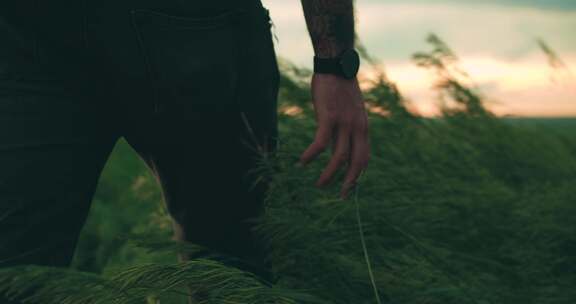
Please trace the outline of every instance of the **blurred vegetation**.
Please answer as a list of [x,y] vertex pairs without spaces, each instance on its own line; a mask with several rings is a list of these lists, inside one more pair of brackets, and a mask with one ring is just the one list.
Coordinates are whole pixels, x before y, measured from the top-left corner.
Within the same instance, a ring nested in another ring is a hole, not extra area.
[[209,298],[197,303],[322,303],[531,304],[573,304],[576,300],[576,120],[501,119],[496,117],[485,108],[485,100],[468,75],[458,67],[458,59],[445,43],[432,34],[429,39],[431,50],[414,54],[414,63],[433,72],[443,110],[440,118],[423,118],[409,111],[400,91],[382,70],[365,91],[368,106],[386,111],[370,113],[372,160],[354,195],[346,202],[337,198],[339,184],[320,190],[312,186],[329,155],[305,168],[295,167],[296,158],[312,140],[315,126],[308,85],[310,72],[282,61],[281,109],[296,107],[302,110],[290,114],[280,113],[281,146],[276,156],[263,162],[261,172],[271,178],[272,186],[268,196],[266,216],[259,220],[258,231],[270,248],[270,259],[278,279],[273,285],[258,281],[250,275],[210,260],[177,261],[174,252],[194,249],[170,241],[170,222],[162,206],[159,185],[125,142],[119,143],[102,177],[89,220],[84,230],[72,271],[29,266],[0,270],[0,289],[15,294],[34,289],[37,303],[184,303],[185,284]]

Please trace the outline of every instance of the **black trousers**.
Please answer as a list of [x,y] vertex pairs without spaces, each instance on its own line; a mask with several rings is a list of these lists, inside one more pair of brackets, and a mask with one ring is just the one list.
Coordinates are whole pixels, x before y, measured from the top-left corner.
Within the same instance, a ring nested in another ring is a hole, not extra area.
[[[277,133],[276,110],[279,76],[267,10],[261,8],[255,11],[229,11],[206,17],[189,16],[146,9],[128,10],[115,26],[89,19],[78,47],[82,55],[50,55],[50,45],[40,46],[30,64],[20,57],[6,63],[16,72],[0,74],[0,267],[24,264],[66,266],[70,262],[101,171],[118,138],[124,137],[146,162],[161,183],[166,204],[174,223],[176,237],[249,262],[254,272],[268,278],[263,254],[247,220],[261,214],[266,185],[262,182],[255,184],[256,176],[249,173],[257,166],[262,154],[275,151]],[[21,68],[15,63],[45,69]]]

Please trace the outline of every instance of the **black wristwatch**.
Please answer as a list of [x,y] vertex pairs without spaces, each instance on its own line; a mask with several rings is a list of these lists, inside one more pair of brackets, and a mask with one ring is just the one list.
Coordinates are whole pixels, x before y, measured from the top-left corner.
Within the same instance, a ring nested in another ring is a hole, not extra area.
[[314,73],[327,74],[332,74],[337,75],[343,77],[347,79],[351,79],[355,78],[358,72],[360,65],[360,58],[358,53],[353,49],[345,51],[339,56],[335,58],[324,58],[314,57]]

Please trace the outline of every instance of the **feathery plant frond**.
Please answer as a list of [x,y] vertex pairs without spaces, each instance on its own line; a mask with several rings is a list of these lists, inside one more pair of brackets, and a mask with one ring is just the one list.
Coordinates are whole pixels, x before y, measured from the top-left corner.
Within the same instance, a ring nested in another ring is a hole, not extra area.
[[374,79],[369,79],[369,87],[362,93],[367,102],[375,106],[383,107],[390,115],[394,119],[407,119],[414,120],[415,115],[407,109],[405,100],[396,84],[389,79],[381,63],[376,57],[371,55],[363,44],[357,38],[356,42],[356,46],[360,55],[368,64],[372,70],[371,72],[376,73]]
[[0,292],[6,294],[9,298],[22,300],[26,303],[53,304],[124,304],[143,303],[144,299],[152,297],[161,299],[165,295],[174,295],[188,296],[190,291],[193,297],[197,296],[197,303],[247,303],[262,304],[327,303],[303,292],[264,285],[259,279],[252,274],[208,259],[197,259],[189,261],[171,264],[143,264],[123,269],[109,278],[87,273],[63,269],[38,266],[25,266],[0,269]]
[[16,267],[4,268],[0,269],[0,294],[4,294],[11,299],[22,299],[26,303],[59,304],[103,304],[107,303],[114,304],[135,303],[130,301],[122,300],[123,296],[117,298],[119,291],[111,281],[98,275],[59,268],[55,268],[39,266],[18,266]]
[[445,115],[451,115],[460,113],[464,110],[468,116],[481,117],[489,117],[493,115],[483,106],[483,99],[470,76],[458,66],[458,58],[445,42],[437,36],[431,33],[426,41],[432,46],[432,50],[428,52],[419,52],[413,55],[413,60],[418,66],[432,70],[436,73],[437,78],[435,86],[439,91],[442,100],[454,101],[458,106],[462,106],[464,109],[449,109],[445,103],[443,111]]
[[536,42],[539,47],[546,56],[547,56],[548,62],[550,66],[551,67],[555,69],[568,69],[568,67],[555,50],[554,51],[545,40],[541,38],[536,38]]
[[546,57],[548,64],[552,70],[551,81],[554,83],[559,83],[563,81],[571,82],[572,86],[576,85],[576,78],[574,74],[568,65],[564,61],[561,57],[544,39],[540,38],[536,38],[536,42],[541,51],[543,52]]
[[152,291],[159,295],[166,292],[173,292],[187,287],[191,290],[192,296],[199,295],[197,303],[266,303],[293,304],[298,299],[310,300],[312,297],[293,291],[283,290],[279,288],[265,286],[253,275],[235,268],[229,267],[215,261],[206,259],[197,259],[170,265],[160,265],[156,264],[140,265],[129,268],[116,275],[112,279],[123,292],[143,296],[147,295]]

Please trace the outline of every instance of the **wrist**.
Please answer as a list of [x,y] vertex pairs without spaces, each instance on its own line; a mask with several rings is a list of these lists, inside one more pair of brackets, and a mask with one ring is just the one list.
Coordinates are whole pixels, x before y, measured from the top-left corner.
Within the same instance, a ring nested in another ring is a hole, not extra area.
[[314,72],[313,77],[317,83],[319,81],[324,82],[328,82],[340,85],[348,84],[351,85],[358,82],[357,78],[356,77],[349,79],[338,75],[325,73],[315,73]]

